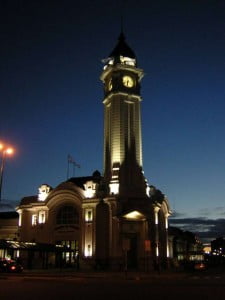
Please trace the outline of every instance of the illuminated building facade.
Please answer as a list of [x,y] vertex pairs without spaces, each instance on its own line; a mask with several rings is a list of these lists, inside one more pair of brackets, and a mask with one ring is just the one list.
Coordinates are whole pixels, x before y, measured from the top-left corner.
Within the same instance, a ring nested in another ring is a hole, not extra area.
[[89,267],[117,269],[126,268],[151,269],[154,263],[166,263],[170,255],[168,243],[168,217],[170,213],[168,202],[165,196],[153,186],[149,186],[143,172],[141,125],[141,97],[140,93],[143,70],[137,67],[135,52],[126,43],[124,36],[122,32],[116,46],[104,63],[103,71],[100,77],[104,87],[104,167],[103,176],[96,170],[92,176],[71,178],[53,189],[47,185],[41,185],[38,196],[23,198],[17,209],[19,216],[19,237],[21,241],[44,243],[67,247],[68,251],[63,254],[65,262],[74,263],[78,258],[82,268]]

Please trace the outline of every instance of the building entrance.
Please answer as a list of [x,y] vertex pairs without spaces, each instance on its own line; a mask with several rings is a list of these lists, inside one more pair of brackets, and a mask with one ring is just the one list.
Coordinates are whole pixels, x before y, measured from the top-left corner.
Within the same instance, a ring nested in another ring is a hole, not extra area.
[[137,234],[133,233],[135,234],[126,234],[123,239],[123,243],[124,259],[124,264],[125,270],[128,269],[128,270],[137,269],[138,267],[138,241]]
[[127,253],[127,265],[128,269],[136,269],[138,266],[138,258],[137,260],[138,253],[137,248],[138,250],[137,243],[137,235],[135,234],[129,236],[129,244],[130,248]]

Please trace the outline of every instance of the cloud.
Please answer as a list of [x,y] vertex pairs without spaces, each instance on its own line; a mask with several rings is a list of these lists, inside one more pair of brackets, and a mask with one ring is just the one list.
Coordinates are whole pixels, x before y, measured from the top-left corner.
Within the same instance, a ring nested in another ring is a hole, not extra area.
[[197,218],[171,218],[169,222],[171,226],[174,226],[179,228],[185,231],[190,231],[194,233],[199,237],[202,242],[209,242],[214,239],[218,237],[224,237],[225,235],[225,218],[212,219],[201,217]]
[[209,218],[213,216],[218,216],[218,218],[222,216],[225,216],[225,206],[217,206],[219,207],[209,208],[205,208],[201,209],[198,211],[198,215],[200,215],[204,217],[208,217]]
[[171,219],[178,218],[182,218],[183,216],[183,218],[187,215],[184,213],[182,213],[175,211],[174,210],[170,218]]

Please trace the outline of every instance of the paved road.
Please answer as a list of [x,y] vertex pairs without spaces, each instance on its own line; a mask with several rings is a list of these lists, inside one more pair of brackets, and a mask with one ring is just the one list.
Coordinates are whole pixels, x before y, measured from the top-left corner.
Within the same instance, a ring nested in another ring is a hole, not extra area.
[[140,274],[128,274],[127,278],[124,274],[105,274],[101,273],[97,274],[29,274],[25,274],[18,275],[0,276],[0,300],[12,300],[17,299],[28,300],[60,299],[64,300],[69,299],[91,299],[89,300],[98,299],[100,300],[106,298],[107,300],[116,299],[137,299],[139,300],[152,299],[195,300],[193,299],[204,300],[225,299],[225,276],[216,274],[212,275],[205,274],[183,275],[170,275],[170,274],[154,276],[148,276]]

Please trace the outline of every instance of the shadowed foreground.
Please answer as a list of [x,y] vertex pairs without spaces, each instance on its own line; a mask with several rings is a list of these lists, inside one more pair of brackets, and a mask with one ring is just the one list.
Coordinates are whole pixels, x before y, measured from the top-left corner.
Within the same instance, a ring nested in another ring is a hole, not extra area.
[[114,299],[153,299],[155,296],[158,299],[177,299],[188,300],[192,299],[204,300],[214,298],[225,299],[225,274],[210,274],[206,273],[184,274],[156,274],[152,275],[136,273],[128,273],[127,275],[122,273],[82,273],[54,273],[24,273],[17,275],[0,274],[0,300],[15,299],[47,299],[51,298],[58,299],[64,299],[68,297],[71,299],[102,299],[106,298],[109,300]]

